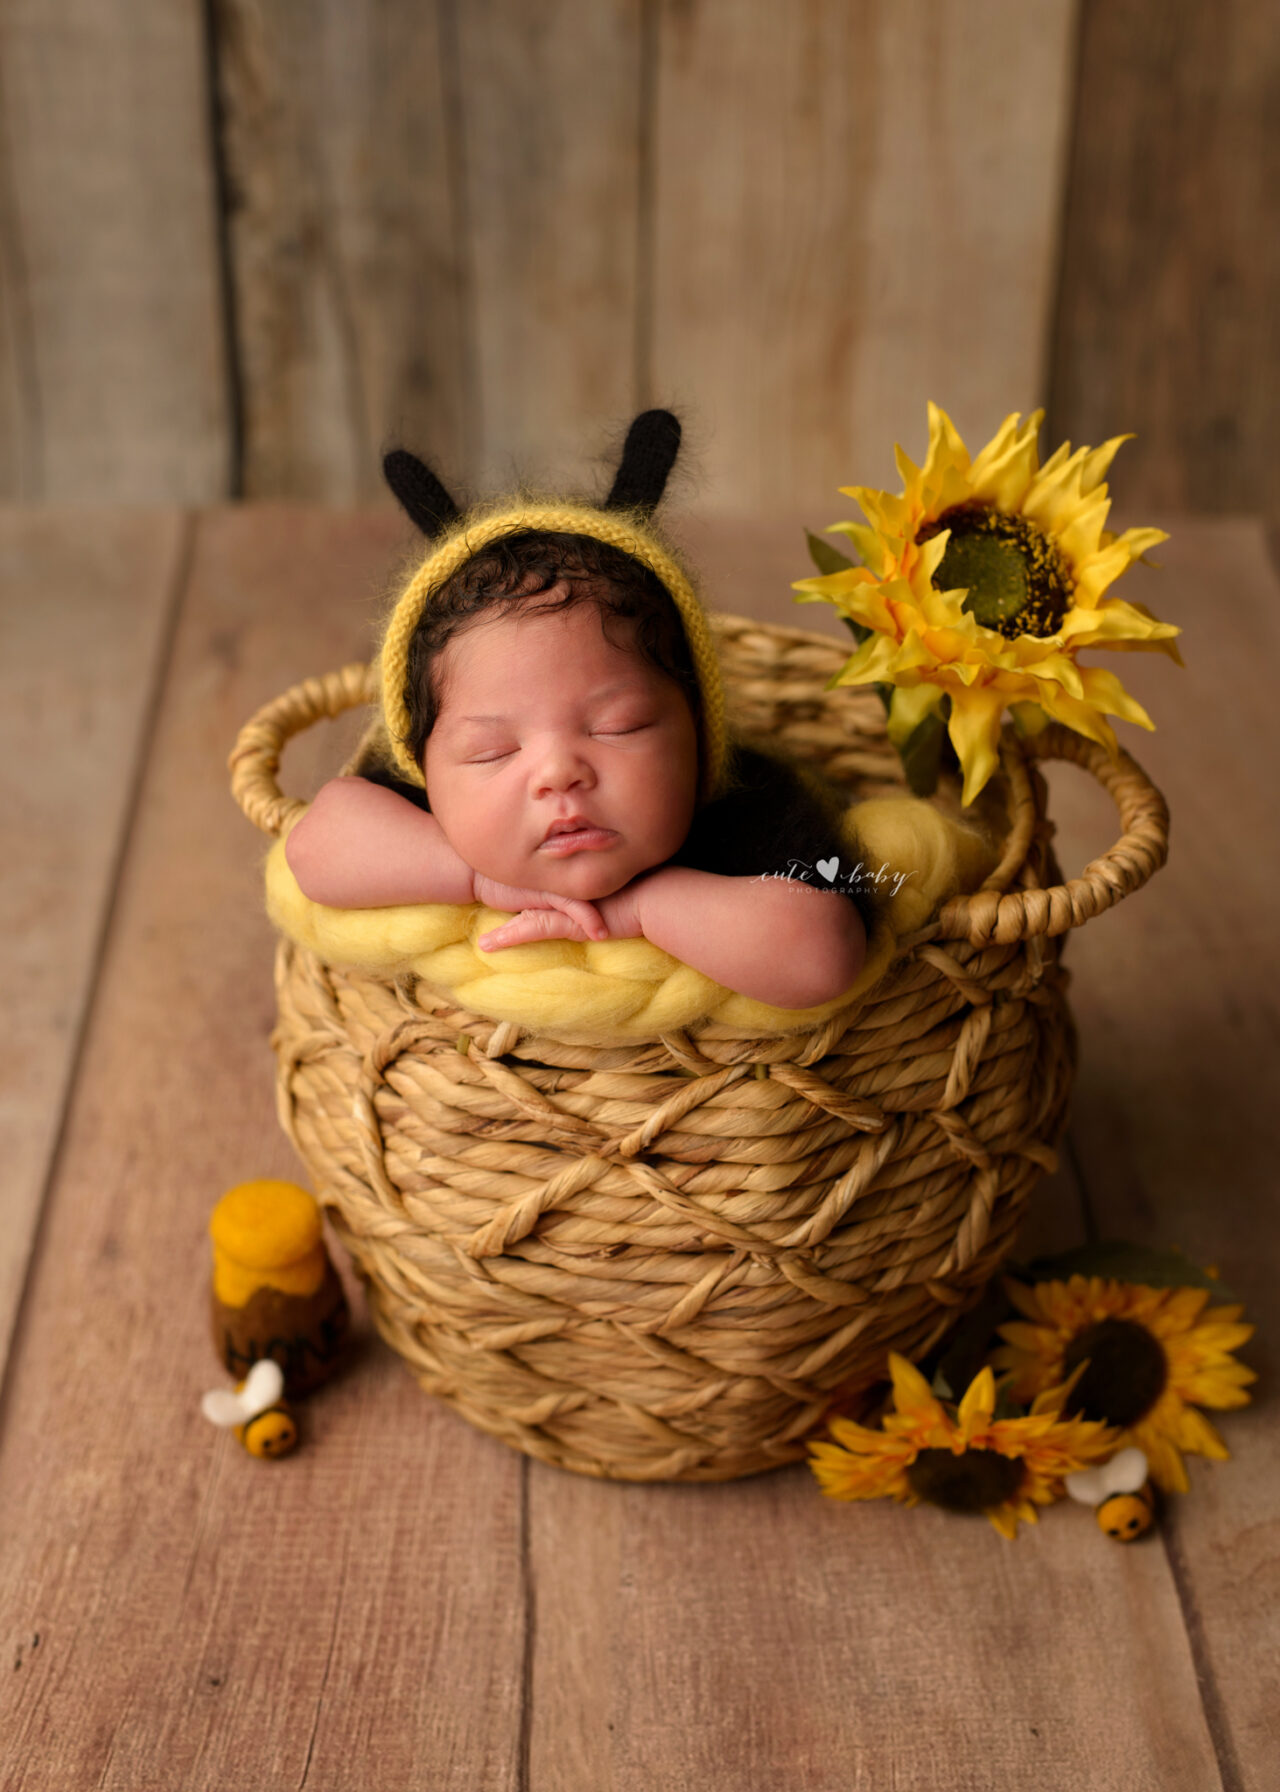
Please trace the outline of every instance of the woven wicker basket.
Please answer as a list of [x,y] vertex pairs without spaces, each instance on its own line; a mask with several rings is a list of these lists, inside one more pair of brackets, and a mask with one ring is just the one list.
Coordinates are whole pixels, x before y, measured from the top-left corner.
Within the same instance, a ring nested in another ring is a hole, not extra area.
[[[1058,937],[1138,888],[1165,859],[1168,811],[1141,768],[1055,726],[1026,744],[1008,730],[1001,750],[1010,822],[1005,853],[981,892],[949,901],[932,925],[903,941],[886,977],[859,1003],[808,1033],[753,1037],[714,1022],[646,1042],[594,1043],[484,1019],[419,983],[334,967],[282,940],[276,967],[279,1116],[368,1286],[376,1327],[427,1388],[480,1428],[541,1459],[587,1474],[633,1480],[721,1480],[795,1460],[833,1399],[881,1378],[888,1347],[918,1357],[946,1332],[1006,1257],[1033,1183],[1054,1164],[1075,1058]],[[834,639],[714,616],[733,722],[808,759],[859,796],[902,783],[877,699],[824,686],[846,657]],[[373,697],[368,669],[359,664],[287,691],[245,726],[232,757],[233,788],[247,815],[268,834],[285,832],[306,805],[282,795],[275,777],[286,739]],[[1065,885],[1054,861],[1037,758],[1069,758],[1094,773],[1118,805],[1123,838]]]

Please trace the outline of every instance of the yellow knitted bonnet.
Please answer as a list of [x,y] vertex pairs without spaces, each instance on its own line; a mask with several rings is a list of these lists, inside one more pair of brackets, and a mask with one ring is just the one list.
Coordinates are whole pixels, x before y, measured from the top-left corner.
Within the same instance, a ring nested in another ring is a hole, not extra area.
[[425,781],[407,746],[411,723],[405,699],[411,639],[434,594],[472,557],[500,537],[526,531],[584,535],[626,553],[654,574],[673,600],[684,629],[701,694],[699,730],[700,794],[705,801],[722,787],[728,754],[724,698],[718,659],[705,612],[686,575],[647,522],[660,497],[679,445],[681,427],[668,411],[648,411],[632,422],[612,489],[603,504],[509,501],[463,515],[433,472],[413,456],[397,449],[384,462],[387,481],[407,512],[431,540],[429,551],[397,598],[385,630],[379,656],[381,703],[390,748],[401,776],[420,787]]

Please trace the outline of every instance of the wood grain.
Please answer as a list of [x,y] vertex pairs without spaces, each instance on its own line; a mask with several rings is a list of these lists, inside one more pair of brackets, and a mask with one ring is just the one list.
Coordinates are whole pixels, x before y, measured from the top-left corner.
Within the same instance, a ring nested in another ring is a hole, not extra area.
[[1274,312],[1280,279],[1280,141],[1274,122],[1280,97],[1280,13],[1264,0],[1222,0],[1222,4],[1157,6],[1145,0],[1083,0],[1077,101],[1064,229],[1062,275],[1053,348],[1051,422],[1054,439],[1095,442],[1126,430],[1138,434],[1116,465],[1115,489],[1129,503],[1200,511],[1261,512],[1280,522],[1280,476],[1271,444],[1280,362]]
[[891,482],[895,439],[919,457],[925,442],[925,400],[935,397],[979,444],[1008,410],[1029,410],[1039,399],[1053,277],[1074,6],[1065,0],[1029,8],[1004,0],[975,9],[958,1],[806,0],[783,8],[731,0],[666,0],[660,15],[654,128],[651,398],[684,407],[701,441],[698,504],[713,512],[835,507],[815,527],[842,513],[837,485]]
[[[1260,1333],[1241,1353],[1260,1375],[1252,1408],[1214,1418],[1234,1455],[1229,1464],[1192,1460],[1190,1495],[1172,1500],[1164,1528],[1227,1787],[1264,1790],[1274,1782],[1280,1732],[1274,1689],[1280,1677],[1280,1527],[1273,1490],[1280,1475],[1280,1415],[1274,1318],[1280,1298],[1280,1200],[1276,1180],[1280,1133],[1275,1096],[1280,960],[1273,917],[1280,856],[1271,779],[1280,743],[1269,681],[1280,652],[1280,586],[1257,524],[1173,522],[1159,580],[1148,574],[1134,595],[1185,629],[1185,672],[1151,656],[1126,655],[1121,674],[1159,725],[1135,750],[1169,800],[1173,821],[1170,864],[1142,895],[1072,941],[1076,1008],[1084,1048],[1074,1130],[1083,1174],[1102,1234],[1180,1248],[1202,1265],[1216,1264]],[[1093,800],[1065,773],[1055,775],[1054,808],[1067,861],[1098,835]]]
[[0,100],[4,121],[0,148],[0,496],[25,499],[150,503],[208,501],[227,492],[230,438],[202,17],[199,0],[72,0],[53,8],[34,0],[12,0],[0,16]]
[[5,1025],[0,1031],[0,1162],[3,1168],[3,1224],[0,1228],[0,1381],[63,1114],[151,714],[184,552],[185,526],[176,514],[28,512],[0,508],[0,814],[0,987],[4,989]]
[[641,0],[552,0],[533,9],[519,0],[472,0],[458,10],[460,107],[474,326],[479,454],[475,471],[483,490],[506,489],[518,478],[553,487],[591,490],[590,458],[611,459],[634,407],[640,162]]
[[1009,1545],[981,1519],[824,1500],[804,1467],[714,1489],[609,1487],[573,1482],[536,1463],[531,1469],[531,1575],[537,1603],[530,1783],[550,1787],[724,1789],[776,1784],[805,1791],[943,1784],[959,1792],[1035,1783],[1088,1792],[1199,1792],[1218,1783],[1173,1582],[1159,1550],[1110,1555],[1086,1511],[1059,1511]]
[[[255,1792],[283,1784],[331,1789],[516,1787],[523,1653],[519,1459],[426,1400],[386,1352],[367,1350],[348,1377],[302,1411],[309,1438],[282,1463],[256,1463],[200,1416],[199,1393],[221,1380],[207,1323],[207,1215],[223,1188],[247,1176],[298,1173],[273,1114],[271,944],[259,891],[261,845],[227,795],[224,757],[242,720],[304,671],[346,661],[365,646],[366,603],[401,535],[394,518],[346,519],[282,510],[215,517],[204,523],[48,1214],[16,1349],[0,1453],[0,1564],[10,1656],[0,1677],[0,1780],[15,1792],[184,1786],[195,1792]],[[338,748],[333,740],[300,751],[288,774],[306,782]]]
[[361,4],[213,0],[223,141],[230,179],[229,246],[238,341],[244,440],[243,492],[250,497],[324,498],[337,504],[381,492],[380,456],[390,446],[407,445],[437,457],[448,471],[469,464],[472,397],[462,279],[465,257],[449,119],[449,65],[437,7],[376,0]]

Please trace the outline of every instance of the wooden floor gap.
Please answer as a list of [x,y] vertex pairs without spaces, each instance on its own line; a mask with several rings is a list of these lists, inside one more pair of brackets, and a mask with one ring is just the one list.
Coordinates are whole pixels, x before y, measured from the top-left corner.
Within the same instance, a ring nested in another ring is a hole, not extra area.
[[532,1557],[530,1516],[531,1496],[530,1490],[531,1462],[526,1455],[520,1461],[520,1553],[522,1586],[524,1599],[523,1624],[523,1642],[517,1771],[517,1792],[531,1792],[530,1763],[533,1718],[534,1660],[536,1641],[536,1609]]
[[1181,1613],[1207,1728],[1219,1771],[1222,1792],[1246,1792],[1246,1786],[1231,1738],[1230,1729],[1217,1681],[1210,1662],[1204,1626],[1195,1600],[1191,1576],[1179,1532],[1177,1513],[1167,1508],[1161,1520],[1161,1535]]

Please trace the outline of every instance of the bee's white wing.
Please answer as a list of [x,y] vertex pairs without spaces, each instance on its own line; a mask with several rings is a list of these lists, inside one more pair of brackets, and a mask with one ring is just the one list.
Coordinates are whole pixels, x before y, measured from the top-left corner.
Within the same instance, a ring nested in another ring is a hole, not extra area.
[[1106,1482],[1104,1469],[1088,1469],[1065,1476],[1066,1491],[1071,1498],[1090,1507],[1095,1507],[1101,1504],[1111,1490]]
[[1149,1470],[1148,1458],[1140,1448],[1130,1447],[1119,1452],[1106,1464],[1101,1472],[1106,1477],[1109,1493],[1136,1493],[1147,1481]]
[[261,1359],[253,1365],[238,1396],[244,1409],[244,1417],[248,1418],[265,1411],[279,1401],[283,1393],[284,1383],[283,1371],[273,1359]]
[[280,1366],[271,1359],[263,1359],[253,1365],[242,1387],[237,1391],[225,1389],[212,1390],[202,1397],[202,1411],[209,1420],[220,1427],[229,1428],[246,1423],[252,1418],[276,1404],[283,1394],[284,1378]]
[[249,1415],[241,1407],[241,1396],[228,1389],[222,1388],[206,1392],[202,1398],[201,1407],[205,1417],[220,1428],[230,1428],[245,1422]]

